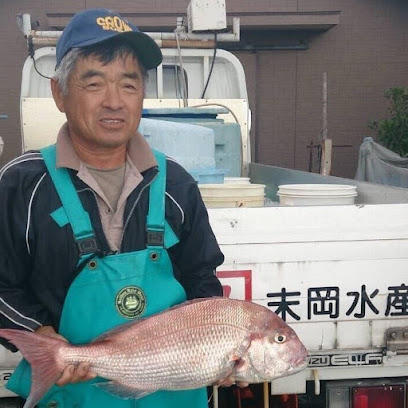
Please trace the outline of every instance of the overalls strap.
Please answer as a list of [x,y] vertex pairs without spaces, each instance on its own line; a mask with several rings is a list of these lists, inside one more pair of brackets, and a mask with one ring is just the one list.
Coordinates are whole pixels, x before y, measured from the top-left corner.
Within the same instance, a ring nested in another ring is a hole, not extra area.
[[[64,211],[73,231],[74,237],[79,247],[81,257],[86,260],[86,255],[93,254],[98,252],[98,248],[89,215],[84,209],[68,172],[65,168],[56,168],[56,146],[52,145],[40,150],[59,197]],[[165,219],[166,164],[166,157],[163,153],[154,150],[159,170],[155,180],[150,186],[149,201],[149,210],[146,221],[147,239],[146,245],[148,248],[157,246],[169,248],[178,242],[178,239]]]
[[54,184],[57,192],[72,228],[75,240],[78,244],[81,256],[97,252],[98,248],[89,215],[84,209],[66,168],[56,168],[56,146],[52,145],[40,150],[49,173]]
[[163,247],[165,243],[164,235],[165,233],[165,202],[166,180],[166,158],[164,154],[155,150],[153,150],[155,156],[158,163],[159,170],[155,180],[150,186],[149,209],[146,222],[147,234],[147,247],[159,246]]

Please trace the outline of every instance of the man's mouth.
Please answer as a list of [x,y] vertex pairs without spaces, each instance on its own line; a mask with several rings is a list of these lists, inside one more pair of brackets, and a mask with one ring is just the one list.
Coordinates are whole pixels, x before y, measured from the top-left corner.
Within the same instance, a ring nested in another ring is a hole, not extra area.
[[125,121],[121,119],[102,119],[100,120],[104,123],[113,124],[118,123],[122,123]]

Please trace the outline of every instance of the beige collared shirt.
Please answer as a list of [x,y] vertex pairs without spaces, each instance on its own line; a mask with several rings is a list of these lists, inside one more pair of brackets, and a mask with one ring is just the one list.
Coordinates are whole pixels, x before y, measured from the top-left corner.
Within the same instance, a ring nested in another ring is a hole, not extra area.
[[131,138],[128,144],[124,181],[123,188],[118,200],[116,212],[112,207],[99,184],[91,174],[85,164],[79,158],[72,144],[67,123],[65,123],[60,130],[58,136],[56,145],[57,159],[57,168],[63,167],[72,169],[77,171],[77,176],[92,189],[95,193],[103,229],[111,250],[115,251],[119,250],[120,246],[123,229],[123,219],[126,201],[132,191],[140,184],[143,179],[142,172],[158,164],[150,147],[144,138],[140,133],[136,132],[135,136]]

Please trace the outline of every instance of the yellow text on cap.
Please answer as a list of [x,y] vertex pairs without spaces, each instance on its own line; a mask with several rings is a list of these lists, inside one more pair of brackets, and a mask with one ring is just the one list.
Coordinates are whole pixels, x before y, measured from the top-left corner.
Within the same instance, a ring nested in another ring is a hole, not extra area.
[[113,31],[122,32],[132,31],[131,27],[123,20],[121,19],[117,16],[111,17],[112,16],[109,16],[105,17],[98,17],[96,20],[97,24],[101,26],[104,30],[109,30]]

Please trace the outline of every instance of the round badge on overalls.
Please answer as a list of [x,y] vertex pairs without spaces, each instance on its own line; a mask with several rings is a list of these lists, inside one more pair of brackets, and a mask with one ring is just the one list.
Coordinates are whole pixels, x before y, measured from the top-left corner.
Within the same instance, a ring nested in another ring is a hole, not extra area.
[[118,293],[115,300],[116,307],[119,313],[124,317],[128,319],[133,319],[141,315],[145,311],[146,307],[146,297],[143,291],[139,287],[135,286],[128,286],[121,289]]

